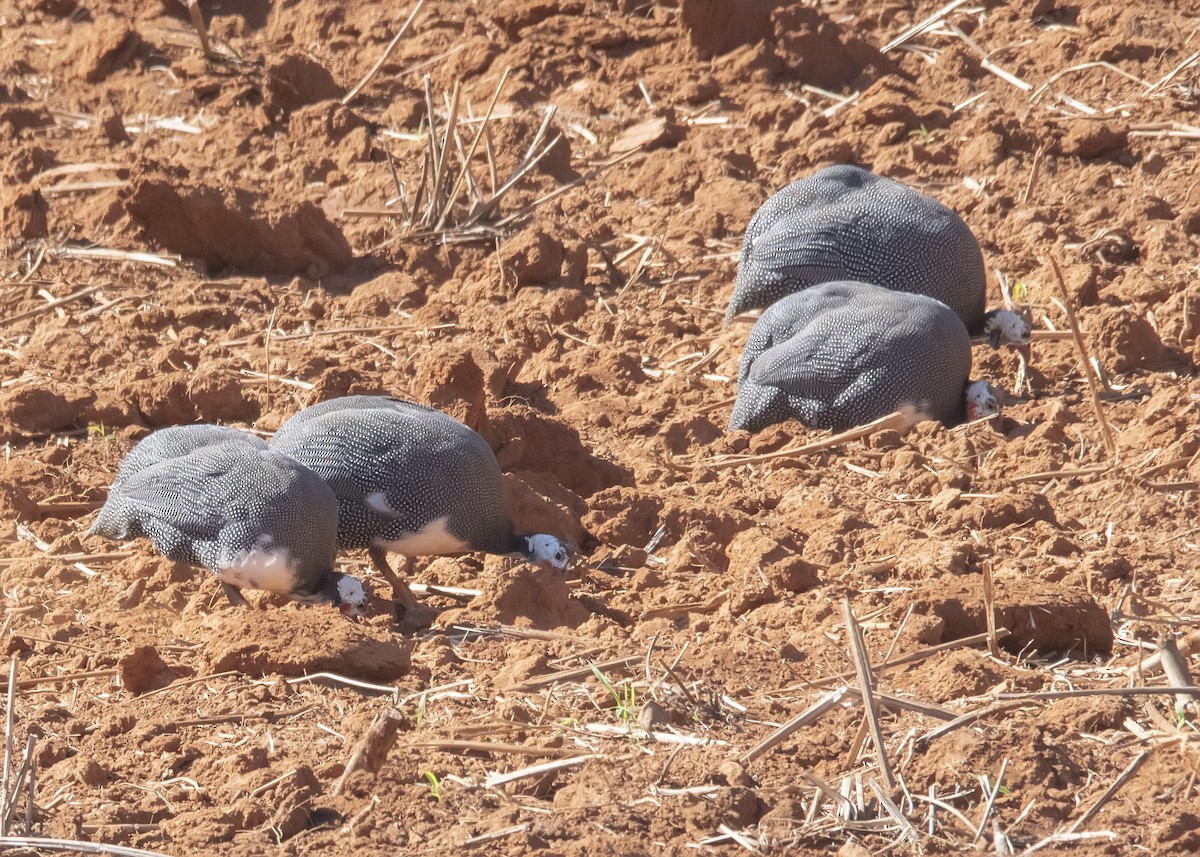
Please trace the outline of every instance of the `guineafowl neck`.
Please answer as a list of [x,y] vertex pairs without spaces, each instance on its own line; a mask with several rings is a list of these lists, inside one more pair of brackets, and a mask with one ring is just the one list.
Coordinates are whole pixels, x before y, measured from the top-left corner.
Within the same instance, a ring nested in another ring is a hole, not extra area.
[[519,534],[514,532],[510,529],[508,537],[508,546],[507,553],[516,554],[529,558],[530,552],[530,547],[528,541],[529,534]]

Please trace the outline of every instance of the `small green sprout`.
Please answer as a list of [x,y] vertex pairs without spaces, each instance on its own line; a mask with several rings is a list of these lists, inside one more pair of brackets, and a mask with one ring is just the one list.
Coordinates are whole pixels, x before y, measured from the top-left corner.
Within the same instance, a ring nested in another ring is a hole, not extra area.
[[431,795],[436,801],[440,802],[441,798],[440,781],[436,774],[430,770],[424,772],[424,778],[430,783]]
[[918,138],[923,144],[930,144],[936,140],[936,133],[928,129],[923,122],[918,128],[909,132],[909,136],[913,138]]
[[107,433],[106,428],[103,422],[97,422],[95,423],[89,423],[87,427],[88,436],[102,439],[107,437]]
[[623,682],[620,691],[605,674],[594,665],[590,665],[593,673],[614,699],[616,717],[627,725],[635,721],[637,705],[636,688],[632,681]]

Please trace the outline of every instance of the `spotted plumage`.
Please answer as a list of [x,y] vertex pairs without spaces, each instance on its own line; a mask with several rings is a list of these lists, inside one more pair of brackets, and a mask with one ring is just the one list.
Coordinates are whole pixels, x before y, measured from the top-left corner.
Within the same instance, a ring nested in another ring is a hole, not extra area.
[[336,551],[337,502],[328,486],[312,472],[248,434],[213,426],[186,426],[157,431],[138,444],[123,461],[110,493],[89,532],[122,541],[147,536],[162,554],[173,561],[209,568],[233,601],[241,601],[237,589],[266,589],[305,602],[326,602],[357,609],[367,600],[359,581],[332,570]]
[[153,432],[138,443],[122,460],[110,491],[110,496],[118,492],[125,481],[132,475],[156,463],[183,456],[201,447],[228,442],[238,442],[257,449],[268,449],[267,442],[260,437],[233,427],[208,424],[197,424],[162,428]]
[[735,289],[726,316],[726,322],[749,309],[764,308],[785,296],[825,281],[854,280],[875,283],[889,289],[934,297],[949,306],[973,332],[982,323],[985,308],[986,278],[983,259],[976,237],[957,214],[935,200],[901,184],[849,164],[825,168],[778,191],[759,208],[746,231]]
[[517,554],[560,570],[566,567],[570,552],[553,536],[515,534],[508,511],[505,488],[499,465],[485,440],[464,424],[431,407],[387,397],[353,396],[329,400],[303,410],[283,424],[271,442],[271,448],[292,457],[313,470],[330,485],[339,502],[338,543],[342,548],[366,548],[397,590],[397,598],[409,602],[408,592],[387,564],[384,551],[409,556],[447,554],[472,550],[500,554]]
[[740,365],[738,393],[729,427],[754,431],[794,417],[814,428],[841,430],[863,424],[909,405],[919,414],[950,424],[999,412],[993,397],[989,414],[986,397],[978,391],[968,414],[967,386],[971,365],[970,339],[962,322],[946,305],[934,299],[857,282],[845,281],[819,284],[781,299],[766,310],[751,331]]

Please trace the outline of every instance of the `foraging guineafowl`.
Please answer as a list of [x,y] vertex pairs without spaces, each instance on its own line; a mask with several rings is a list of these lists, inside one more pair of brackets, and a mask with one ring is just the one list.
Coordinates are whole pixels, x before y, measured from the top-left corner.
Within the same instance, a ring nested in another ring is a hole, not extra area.
[[129,477],[154,464],[183,456],[202,447],[228,442],[240,442],[256,449],[268,449],[267,441],[253,434],[232,427],[209,424],[195,424],[162,428],[153,432],[138,443],[122,460],[110,491],[110,497],[115,494]]
[[753,327],[740,364],[738,393],[729,428],[753,431],[796,417],[810,427],[842,430],[861,425],[907,405],[920,415],[950,424],[996,415],[1000,411],[995,396],[986,381],[968,382],[971,365],[970,339],[960,319],[944,304],[934,299],[857,282],[845,281],[820,284],[781,299],[767,309]]
[[106,501],[89,532],[120,541],[147,536],[164,556],[174,561],[208,568],[217,577],[230,602],[244,605],[239,589],[259,589],[284,595],[296,601],[333,604],[348,612],[360,608],[368,598],[360,581],[332,569],[336,553],[337,501],[329,487],[314,473],[247,434],[213,426],[186,426],[157,431],[138,444],[124,460]]
[[955,311],[973,337],[986,338],[994,348],[1005,343],[1025,353],[1029,339],[1029,324],[1018,314],[1006,309],[985,313],[986,277],[982,254],[974,234],[954,211],[909,187],[852,165],[827,167],[776,192],[758,209],[746,230],[735,288],[725,318],[726,324],[745,310],[767,307],[787,295],[823,282],[850,280],[870,282],[886,288],[936,298]]
[[508,512],[504,482],[493,451],[479,434],[446,414],[420,404],[387,397],[351,396],[328,400],[301,411],[284,423],[271,441],[271,447],[311,468],[331,486],[339,502],[338,543],[341,548],[367,548],[374,564],[394,588],[394,597],[405,610],[416,605],[407,585],[389,566],[386,555],[390,551],[409,557],[458,553],[474,550],[497,554],[517,554],[560,571],[567,566],[571,553],[554,536],[516,534]]

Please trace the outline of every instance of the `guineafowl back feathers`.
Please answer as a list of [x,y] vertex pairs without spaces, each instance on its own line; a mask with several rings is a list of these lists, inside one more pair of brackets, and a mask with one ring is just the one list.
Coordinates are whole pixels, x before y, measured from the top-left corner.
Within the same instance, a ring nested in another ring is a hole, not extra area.
[[[123,485],[134,475],[147,468],[164,461],[184,456],[204,446],[232,442],[244,444],[253,449],[267,450],[267,443],[257,436],[235,428],[208,424],[197,424],[163,428],[155,431],[137,443],[123,459],[108,495],[120,499]],[[106,503],[89,532],[116,539],[130,539],[145,535],[141,530],[139,520],[120,514],[119,503]]]
[[736,284],[725,321],[747,310],[767,306],[785,296],[825,281],[854,280],[874,283],[889,289],[934,297],[952,308],[971,330],[982,320],[986,297],[986,273],[978,242],[960,216],[935,200],[901,184],[851,165],[828,167],[777,192],[758,209],[745,234]]
[[825,283],[783,298],[767,309],[752,330],[740,364],[738,394],[729,427],[753,431],[795,417],[811,427],[841,430],[868,422],[904,405],[913,405],[918,412],[949,424],[962,420],[965,386],[971,367],[970,339],[961,321],[948,307],[934,299],[856,282]]
[[237,439],[203,446],[129,471],[110,492],[100,519],[109,523],[92,531],[120,538],[146,534],[164,556],[174,561],[204,566],[233,585],[285,593],[312,592],[332,569],[336,550],[336,500],[327,485],[314,473],[280,453]]
[[316,404],[291,417],[276,434],[270,446],[311,468],[330,485],[339,501],[338,539],[342,548],[386,547],[406,554],[447,553],[470,549],[501,553],[512,552],[513,534],[501,470],[490,447],[476,432],[444,413],[419,404],[385,397],[351,396]]

